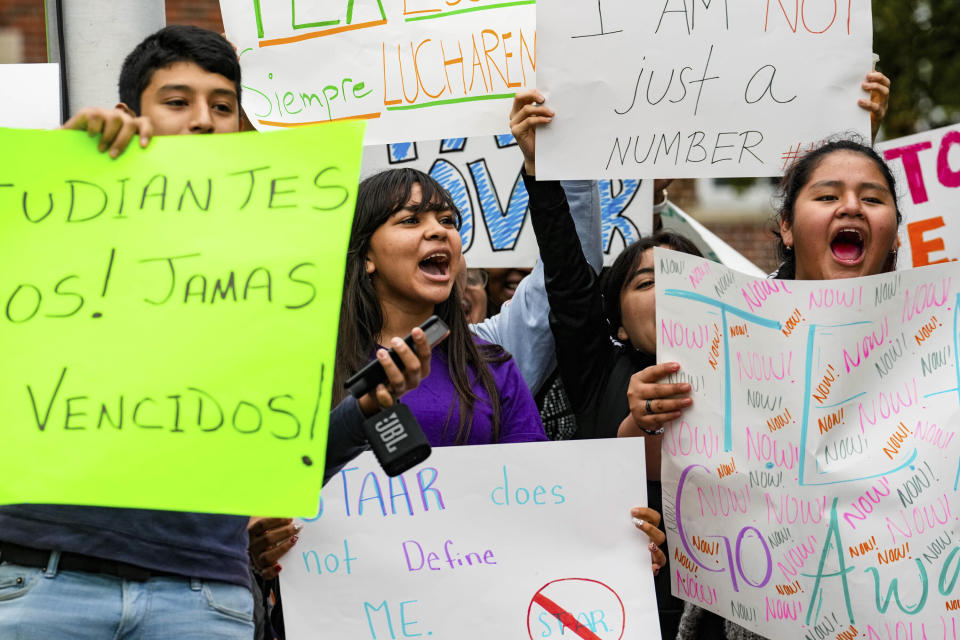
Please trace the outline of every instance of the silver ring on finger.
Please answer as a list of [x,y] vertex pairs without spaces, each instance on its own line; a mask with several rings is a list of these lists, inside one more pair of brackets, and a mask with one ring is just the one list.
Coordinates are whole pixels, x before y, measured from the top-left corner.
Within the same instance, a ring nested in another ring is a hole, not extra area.
[[645,413],[648,414],[652,414],[657,413],[652,410],[652,401],[649,399],[646,400],[645,409]]

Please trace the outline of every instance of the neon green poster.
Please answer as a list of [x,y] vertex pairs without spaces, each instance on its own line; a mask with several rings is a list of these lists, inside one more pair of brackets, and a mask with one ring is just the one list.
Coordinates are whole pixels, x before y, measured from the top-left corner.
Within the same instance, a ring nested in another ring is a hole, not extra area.
[[0,351],[2,355],[0,446],[0,503],[57,503],[284,516],[315,515],[322,477],[341,290],[361,157],[363,124],[347,123],[280,132],[155,138],[145,151],[133,144],[117,161],[96,150],[96,141],[79,132],[0,130]]

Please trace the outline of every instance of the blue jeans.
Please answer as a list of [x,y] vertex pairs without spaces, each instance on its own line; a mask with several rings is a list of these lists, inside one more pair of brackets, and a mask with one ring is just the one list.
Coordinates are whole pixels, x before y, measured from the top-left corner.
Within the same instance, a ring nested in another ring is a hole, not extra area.
[[252,640],[254,632],[252,596],[248,588],[222,582],[170,577],[156,577],[142,582],[126,580],[109,575],[57,570],[59,552],[52,552],[46,571],[0,561],[0,638],[7,640],[165,640],[197,640],[212,638]]

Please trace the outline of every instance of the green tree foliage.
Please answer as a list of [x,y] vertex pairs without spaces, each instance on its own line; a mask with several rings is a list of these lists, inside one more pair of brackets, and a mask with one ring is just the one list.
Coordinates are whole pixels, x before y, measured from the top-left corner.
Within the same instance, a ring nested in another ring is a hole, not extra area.
[[882,126],[883,135],[887,140],[960,122],[960,0],[878,0],[873,3],[874,49],[881,58],[877,68],[892,80],[892,89],[889,110]]

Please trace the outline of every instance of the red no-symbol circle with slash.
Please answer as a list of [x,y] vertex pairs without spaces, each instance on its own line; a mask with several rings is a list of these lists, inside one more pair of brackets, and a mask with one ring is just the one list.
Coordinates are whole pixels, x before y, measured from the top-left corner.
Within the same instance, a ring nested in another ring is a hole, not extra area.
[[536,635],[536,640],[554,636],[563,637],[570,633],[584,640],[622,640],[625,630],[625,609],[621,598],[611,587],[597,580],[586,578],[565,578],[551,581],[541,587],[533,597],[528,608],[527,628],[530,640],[534,640],[534,625],[539,625],[544,629]]

